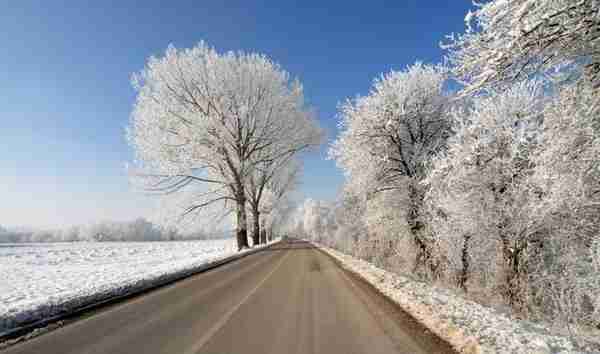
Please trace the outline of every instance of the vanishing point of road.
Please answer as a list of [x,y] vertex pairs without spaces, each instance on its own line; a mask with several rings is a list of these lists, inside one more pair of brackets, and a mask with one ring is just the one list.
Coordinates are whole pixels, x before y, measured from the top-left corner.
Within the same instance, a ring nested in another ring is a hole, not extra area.
[[90,354],[94,353],[127,354],[139,353],[190,354],[202,353],[221,354],[251,354],[320,353],[333,354],[370,353],[452,353],[450,347],[433,335],[361,280],[346,272],[331,258],[306,242],[293,240],[280,243],[232,262],[102,310],[32,339],[10,347],[2,354]]

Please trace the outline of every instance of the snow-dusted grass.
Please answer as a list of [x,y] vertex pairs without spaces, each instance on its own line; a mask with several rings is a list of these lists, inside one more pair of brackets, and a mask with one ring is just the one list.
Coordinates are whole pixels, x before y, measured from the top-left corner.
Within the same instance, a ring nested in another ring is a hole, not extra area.
[[462,353],[549,353],[600,353],[600,349],[591,343],[585,348],[576,345],[567,337],[553,335],[543,326],[525,321],[518,321],[507,317],[494,310],[458,296],[449,290],[440,288],[380,269],[369,263],[321,245],[316,245],[338,260],[344,268],[359,275],[372,284],[385,295],[394,301],[404,310]]
[[0,333],[28,322],[59,314],[90,303],[133,291],[178,274],[184,273],[203,265],[236,254],[236,239],[215,240],[180,242],[128,242],[84,243],[22,244],[0,245]]

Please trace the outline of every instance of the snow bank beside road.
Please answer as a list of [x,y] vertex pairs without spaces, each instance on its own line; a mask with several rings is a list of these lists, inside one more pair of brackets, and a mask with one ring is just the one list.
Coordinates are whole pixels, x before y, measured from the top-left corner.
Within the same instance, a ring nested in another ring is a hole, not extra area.
[[339,261],[344,268],[359,275],[400,306],[404,310],[462,353],[561,353],[599,353],[598,348],[579,348],[568,338],[552,335],[543,327],[529,322],[510,319],[492,309],[462,298],[445,289],[441,289],[380,269],[365,261],[344,254],[332,249],[316,244],[321,249]]
[[16,244],[0,246],[0,334],[16,327],[35,321],[71,311],[80,307],[117,296],[134,292],[190,272],[202,266],[236,254],[236,239],[176,242],[55,243],[51,244]]

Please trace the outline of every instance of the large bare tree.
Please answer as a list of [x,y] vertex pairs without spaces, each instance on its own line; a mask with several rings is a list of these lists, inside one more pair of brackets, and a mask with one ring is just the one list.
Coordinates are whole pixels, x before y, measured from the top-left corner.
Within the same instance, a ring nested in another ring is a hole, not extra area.
[[135,152],[137,174],[144,177],[145,188],[166,193],[188,193],[188,185],[199,184],[206,190],[191,197],[182,211],[183,216],[197,215],[210,206],[221,204],[224,210],[236,210],[236,229],[238,248],[247,247],[246,187],[247,179],[255,168],[266,160],[277,158],[276,152],[286,155],[291,131],[281,134],[283,130],[302,127],[306,124],[316,125],[312,116],[305,108],[302,87],[297,80],[291,80],[289,74],[264,55],[239,52],[220,53],[203,42],[190,49],[178,49],[170,46],[163,57],[150,57],[145,68],[132,79],[137,95],[128,130],[128,139]]

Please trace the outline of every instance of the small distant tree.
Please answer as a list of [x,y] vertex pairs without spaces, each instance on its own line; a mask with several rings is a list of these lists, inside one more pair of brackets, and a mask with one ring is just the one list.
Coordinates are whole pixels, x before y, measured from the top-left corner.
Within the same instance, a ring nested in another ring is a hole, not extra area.
[[[291,226],[294,222],[294,213],[297,208],[297,206],[290,194],[286,193],[283,197],[276,201],[276,203],[269,203],[270,207],[268,212],[263,219],[264,225],[261,232],[265,232],[267,240],[272,240],[275,235],[281,235],[279,236],[289,235],[293,233]],[[270,197],[269,200],[273,200]]]
[[311,240],[319,242],[328,242],[335,231],[335,224],[333,211],[329,204],[323,201],[322,201],[309,198],[304,200],[303,204],[297,209],[297,225],[299,230],[303,236]]

